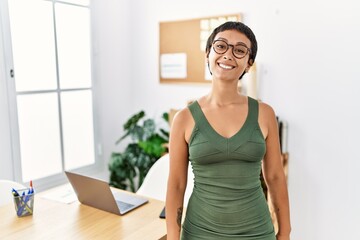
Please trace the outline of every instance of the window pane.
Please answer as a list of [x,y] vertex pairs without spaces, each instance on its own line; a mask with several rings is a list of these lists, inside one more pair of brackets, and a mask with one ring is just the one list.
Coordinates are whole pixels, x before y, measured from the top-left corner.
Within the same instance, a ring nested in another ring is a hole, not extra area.
[[57,3],[55,8],[57,36],[58,50],[60,85],[61,89],[68,88],[82,88],[91,87],[91,72],[90,49],[90,16],[88,8],[80,7]]
[[66,2],[80,5],[87,6],[89,5],[89,0],[61,0],[62,2]]
[[22,170],[23,181],[27,181],[39,178],[62,172],[61,160],[60,137],[58,107],[58,102],[56,93],[47,93],[45,94],[19,95],[17,98],[18,108],[18,115],[20,139],[20,147]]
[[64,147],[65,165],[65,169],[68,170],[95,163],[94,139],[93,130],[93,120],[92,101],[91,90],[86,90],[82,91],[61,92],[62,116]]
[[45,90],[50,89],[56,89],[57,84],[56,79],[55,54],[53,22],[52,3],[50,2],[35,0],[9,0],[9,6],[10,22],[14,64],[15,74],[15,83],[17,91]]

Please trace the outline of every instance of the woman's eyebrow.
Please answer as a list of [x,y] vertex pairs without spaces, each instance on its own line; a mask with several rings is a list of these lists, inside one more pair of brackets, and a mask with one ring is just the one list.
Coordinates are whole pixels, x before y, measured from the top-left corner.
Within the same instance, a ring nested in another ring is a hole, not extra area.
[[[216,39],[215,38],[215,42],[217,40],[222,40],[228,43],[229,41],[225,38],[220,37]],[[240,45],[238,44],[246,46],[248,46],[243,42],[238,42],[233,45]]]
[[[228,40],[225,38],[220,37],[214,40],[223,40],[228,43]],[[243,42],[238,42],[235,44],[233,45],[243,45],[247,47],[247,45]]]

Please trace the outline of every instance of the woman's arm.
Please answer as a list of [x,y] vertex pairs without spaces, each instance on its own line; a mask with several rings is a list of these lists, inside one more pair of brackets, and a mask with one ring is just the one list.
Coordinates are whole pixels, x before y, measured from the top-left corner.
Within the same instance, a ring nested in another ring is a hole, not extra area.
[[262,119],[267,119],[263,122],[266,124],[267,133],[266,140],[266,153],[264,157],[263,166],[263,170],[264,178],[267,184],[271,198],[278,222],[279,228],[277,235],[277,240],[286,240],[290,239],[290,233],[291,229],[290,218],[289,201],[286,180],[282,163],[281,158],[281,154],[279,140],[279,136],[278,125],[276,119],[275,114],[272,108],[267,105],[262,103],[260,112],[262,115]]
[[186,120],[189,114],[187,108],[177,113],[174,118],[171,127],[169,148],[170,160],[170,168],[167,188],[166,205],[166,213],[167,235],[167,240],[176,240],[180,238],[181,224],[183,209],[183,200],[187,182],[188,160],[188,148],[185,137],[185,132]]

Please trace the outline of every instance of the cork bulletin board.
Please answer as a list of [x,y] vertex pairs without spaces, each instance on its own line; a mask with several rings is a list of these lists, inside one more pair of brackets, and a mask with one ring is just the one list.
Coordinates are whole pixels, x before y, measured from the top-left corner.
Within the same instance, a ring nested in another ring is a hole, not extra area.
[[207,39],[213,30],[214,28],[227,21],[241,21],[241,14],[233,14],[229,15],[201,18],[177,21],[161,22],[159,27],[160,31],[159,73],[160,79],[160,83],[211,83],[211,77],[206,64],[205,48]]

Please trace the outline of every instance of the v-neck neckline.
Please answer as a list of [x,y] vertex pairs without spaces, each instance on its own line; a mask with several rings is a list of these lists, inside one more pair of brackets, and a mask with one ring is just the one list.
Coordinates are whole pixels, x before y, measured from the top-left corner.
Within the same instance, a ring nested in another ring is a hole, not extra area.
[[248,96],[247,98],[247,106],[248,104],[247,114],[246,118],[243,124],[238,131],[233,134],[233,135],[229,137],[225,137],[216,131],[210,123],[206,117],[200,105],[197,100],[195,101],[200,111],[201,115],[204,120],[204,121],[207,126],[207,132],[224,140],[228,140],[227,141],[231,140],[237,136],[241,134],[240,133],[244,131],[245,128],[249,121],[250,115],[250,100]]

